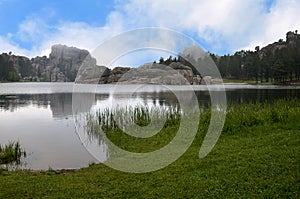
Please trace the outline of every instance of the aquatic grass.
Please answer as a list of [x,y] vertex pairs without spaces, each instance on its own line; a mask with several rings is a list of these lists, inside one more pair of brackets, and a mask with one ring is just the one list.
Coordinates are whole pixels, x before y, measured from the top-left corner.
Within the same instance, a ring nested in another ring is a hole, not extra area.
[[[105,137],[107,138],[120,147],[126,150],[138,152],[147,152],[162,147],[170,142],[176,134],[179,127],[181,116],[182,113],[178,107],[164,107],[154,106],[150,107],[146,106],[128,106],[124,107],[118,107],[114,109],[107,109],[96,111],[96,113],[90,113],[86,114],[86,120],[85,131],[90,141],[98,141],[99,145],[105,144]],[[146,139],[141,136],[148,135],[152,135]],[[145,147],[140,147],[142,145]]]
[[164,107],[155,106],[151,107],[145,106],[128,106],[124,107],[118,107],[112,110],[107,108],[102,111],[96,111],[96,114],[90,113],[86,114],[86,120],[87,122],[86,129],[88,132],[88,134],[97,133],[97,131],[102,130],[104,133],[109,131],[120,130],[126,131],[126,129],[130,128],[137,125],[138,126],[143,127],[147,126],[151,123],[153,126],[161,124],[162,121],[164,121],[164,127],[168,126],[173,125],[179,121],[180,121],[181,113],[180,109],[176,106]]
[[26,157],[26,153],[21,147],[19,142],[9,142],[9,143],[3,146],[4,145],[0,145],[0,164],[16,164],[16,165],[20,164],[20,162],[22,157]]

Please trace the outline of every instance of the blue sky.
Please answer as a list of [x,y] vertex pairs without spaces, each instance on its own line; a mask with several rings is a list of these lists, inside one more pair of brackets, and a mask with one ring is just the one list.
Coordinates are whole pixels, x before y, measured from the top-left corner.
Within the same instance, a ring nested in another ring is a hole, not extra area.
[[70,0],[62,1],[57,0],[51,1],[30,0],[26,1],[22,0],[0,0],[0,22],[1,26],[0,33],[1,35],[5,34],[9,32],[13,33],[18,31],[18,25],[28,18],[33,16],[42,17],[48,22],[50,26],[53,25],[53,26],[61,21],[80,21],[88,23],[95,26],[101,26],[105,24],[106,17],[113,9],[114,4],[113,1],[98,0],[98,1],[91,0],[79,1]]
[[35,0],[0,0],[0,52],[7,52],[11,51],[15,54],[25,55],[31,57],[39,55],[48,55],[53,44],[59,43],[86,49],[93,51],[99,44],[113,36],[132,29],[147,27],[157,27],[168,28],[183,33],[197,41],[204,49],[214,53],[221,54],[233,53],[238,50],[245,49],[254,49],[256,45],[263,46],[281,38],[285,39],[285,33],[290,30],[300,29],[300,22],[299,18],[300,0],[192,0],[188,1],[182,0],[147,0],[143,1],[137,0],[124,1],[118,0],[113,1],[105,0],[66,1],[60,0],[45,1]]

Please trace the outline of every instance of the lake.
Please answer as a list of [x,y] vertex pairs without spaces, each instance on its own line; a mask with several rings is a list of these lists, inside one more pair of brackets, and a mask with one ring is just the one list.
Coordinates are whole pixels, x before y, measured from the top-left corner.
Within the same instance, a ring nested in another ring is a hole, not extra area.
[[[175,95],[172,91],[176,90],[177,94],[183,96],[183,99],[189,99],[191,92],[195,92],[198,101],[205,105],[210,104],[210,96],[207,87],[203,85],[193,86],[188,88],[183,86],[134,85],[123,85],[119,88],[115,90],[115,85],[81,85],[80,88],[72,83],[0,83],[0,143],[5,144],[11,141],[19,141],[28,154],[24,161],[23,167],[37,170],[50,168],[55,169],[80,168],[88,166],[91,163],[98,162],[86,149],[83,145],[76,131],[76,122],[73,114],[78,114],[83,110],[94,110],[105,109],[114,106],[131,106],[138,105],[159,106],[164,107],[177,105],[178,101]],[[287,97],[295,97],[300,99],[300,86],[259,86],[232,84],[225,84],[227,102],[232,103],[253,102],[258,101],[262,102],[266,101],[270,102],[276,99]],[[210,92],[220,92],[218,85],[213,85]]]

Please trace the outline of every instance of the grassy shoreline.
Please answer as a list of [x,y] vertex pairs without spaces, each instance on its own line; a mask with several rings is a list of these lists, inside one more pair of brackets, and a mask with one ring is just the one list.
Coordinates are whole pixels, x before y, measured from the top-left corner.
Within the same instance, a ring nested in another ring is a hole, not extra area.
[[299,80],[297,81],[282,83],[275,83],[270,81],[268,82],[259,82],[261,81],[256,82],[256,80],[248,80],[232,79],[223,79],[223,83],[226,84],[242,84],[259,85],[281,85],[290,86],[288,85],[294,86],[298,86],[300,85],[300,81]]
[[[89,167],[73,171],[52,171],[34,172],[27,170],[9,172],[5,171],[0,174],[0,198],[38,198],[42,197],[59,198],[119,198],[189,198],[193,197],[242,198],[299,198],[300,194],[299,184],[300,180],[300,157],[299,153],[300,147],[299,135],[300,131],[300,102],[298,98],[293,100],[280,100],[270,104],[249,104],[233,105],[229,107],[224,128],[221,137],[212,152],[206,158],[198,159],[199,150],[209,122],[209,111],[205,112],[200,119],[200,126],[196,138],[186,153],[168,167],[154,172],[141,174],[124,173],[110,168],[102,164],[96,164]],[[176,126],[169,126],[164,131],[168,134],[172,134]],[[148,144],[144,141],[143,145]]]
[[[261,81],[256,82],[255,80],[249,80],[231,79],[222,79],[223,83],[226,84],[241,84],[258,85],[274,85],[291,86],[300,86],[300,81],[293,81],[291,84],[290,82],[282,83],[266,82],[259,82]],[[52,83],[50,82],[40,82],[34,81],[23,80],[19,81],[0,81],[0,83],[28,83],[26,82],[33,83]]]

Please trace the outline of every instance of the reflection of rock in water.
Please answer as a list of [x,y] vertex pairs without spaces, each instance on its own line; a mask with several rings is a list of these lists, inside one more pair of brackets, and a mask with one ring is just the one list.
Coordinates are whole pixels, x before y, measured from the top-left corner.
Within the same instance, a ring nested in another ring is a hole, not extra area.
[[37,106],[39,108],[46,108],[48,105],[50,100],[49,99],[49,95],[40,94],[38,95],[26,95],[22,94],[24,95],[0,95],[0,110],[13,112],[19,108],[26,107],[33,105]]
[[19,100],[19,96],[15,96],[12,98],[11,99],[9,95],[1,95],[0,98],[0,110],[6,111],[10,111],[13,112],[18,106]]
[[50,95],[50,107],[52,111],[54,119],[55,118],[61,118],[66,117],[72,115],[72,94],[70,93],[61,93],[57,94],[54,94]]
[[73,93],[73,98],[72,103],[73,113],[77,114],[82,113],[88,112],[90,109],[95,103],[95,94],[91,93]]
[[72,93],[57,93],[55,94],[48,94],[26,95],[14,95],[14,98],[10,95],[1,95],[0,98],[0,110],[9,111],[13,112],[20,108],[26,107],[33,106],[40,108],[48,108],[49,104],[54,118],[64,118],[64,117],[72,115]]

